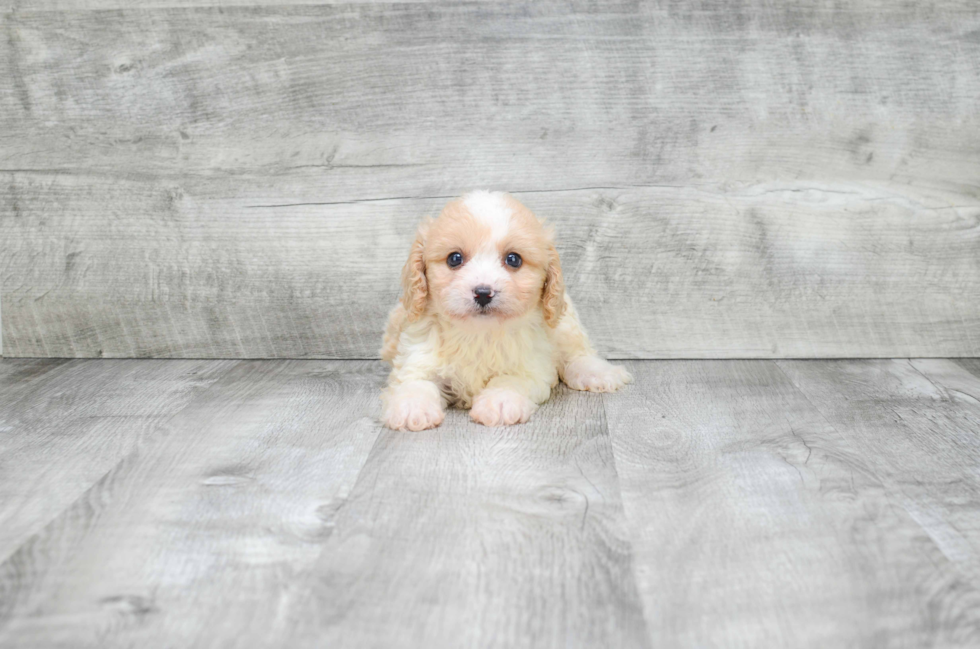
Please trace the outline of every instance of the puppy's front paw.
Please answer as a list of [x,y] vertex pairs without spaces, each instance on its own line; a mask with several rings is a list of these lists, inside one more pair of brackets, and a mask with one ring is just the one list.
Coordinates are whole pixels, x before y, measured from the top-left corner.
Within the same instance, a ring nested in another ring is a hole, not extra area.
[[526,422],[537,408],[536,404],[527,397],[517,391],[506,388],[489,388],[482,391],[474,400],[469,414],[473,420],[487,426],[511,425]]
[[445,416],[441,400],[422,390],[402,389],[386,396],[382,419],[384,424],[389,428],[396,430],[419,431],[435,427],[442,423]]
[[613,392],[628,383],[632,382],[632,377],[624,367],[612,364],[604,359],[594,355],[580,357],[570,362],[565,368],[563,378],[567,386],[576,390],[602,392]]

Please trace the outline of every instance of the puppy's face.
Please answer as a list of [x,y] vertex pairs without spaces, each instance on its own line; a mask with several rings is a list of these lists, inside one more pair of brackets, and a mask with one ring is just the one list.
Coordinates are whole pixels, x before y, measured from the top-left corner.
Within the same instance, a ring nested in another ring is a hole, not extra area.
[[559,259],[550,235],[531,211],[507,194],[481,191],[472,193],[448,204],[437,219],[421,226],[403,275],[405,290],[403,298],[410,319],[416,319],[428,307],[452,320],[476,323],[494,323],[521,316],[540,305],[549,325],[555,326],[564,308],[563,287]]

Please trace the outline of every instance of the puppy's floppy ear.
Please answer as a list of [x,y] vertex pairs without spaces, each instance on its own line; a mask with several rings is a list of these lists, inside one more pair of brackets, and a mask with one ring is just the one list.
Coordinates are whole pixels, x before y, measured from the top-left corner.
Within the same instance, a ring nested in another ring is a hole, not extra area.
[[558,253],[553,243],[549,247],[549,261],[542,293],[542,307],[546,324],[553,328],[558,325],[566,309],[564,282]]
[[415,239],[412,245],[409,257],[402,271],[402,278],[403,292],[401,300],[409,322],[417,321],[425,309],[428,291],[427,282],[425,273],[424,248],[425,237],[428,229],[428,223],[426,222],[419,226]]

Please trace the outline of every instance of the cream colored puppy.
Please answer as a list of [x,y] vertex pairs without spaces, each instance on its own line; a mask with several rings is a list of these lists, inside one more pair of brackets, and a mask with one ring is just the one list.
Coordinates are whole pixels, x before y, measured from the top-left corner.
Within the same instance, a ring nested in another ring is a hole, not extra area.
[[447,403],[470,409],[471,419],[488,426],[524,423],[548,396],[560,377],[571,389],[612,392],[632,380],[628,372],[596,355],[565,292],[559,258],[550,233],[530,210],[506,193],[475,191],[447,204],[438,218],[421,223],[402,274],[403,292],[400,303],[390,312],[381,356],[393,366],[383,396],[383,422],[392,429],[424,430],[441,424]]

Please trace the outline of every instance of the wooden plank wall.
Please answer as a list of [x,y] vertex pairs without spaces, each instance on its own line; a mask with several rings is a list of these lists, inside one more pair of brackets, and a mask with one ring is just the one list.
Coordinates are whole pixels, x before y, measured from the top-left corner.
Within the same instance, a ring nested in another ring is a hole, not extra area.
[[316,4],[269,2],[153,2],[136,9],[119,0],[18,0],[0,5],[0,296],[4,353],[9,356],[376,358],[386,312],[396,299],[398,273],[417,221],[460,191],[483,187],[509,190],[557,225],[568,285],[599,349],[616,358],[980,356],[980,4],[974,1],[744,2]]

